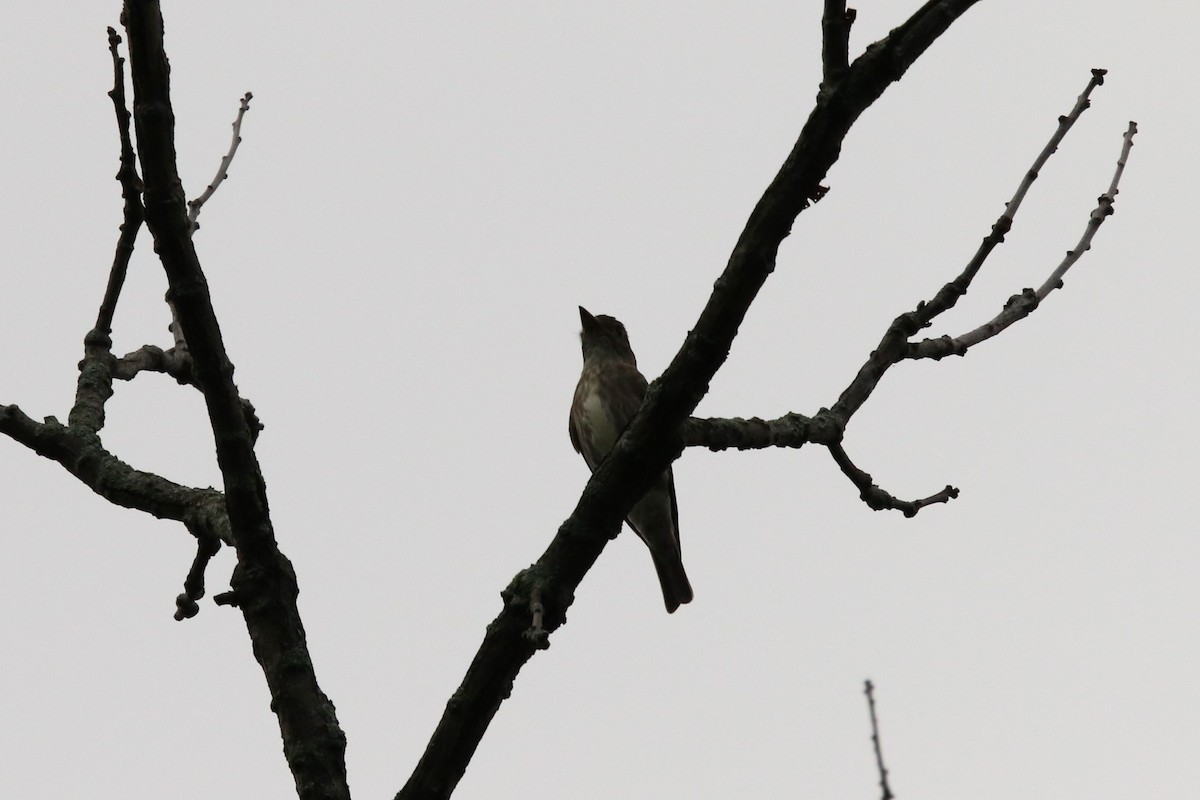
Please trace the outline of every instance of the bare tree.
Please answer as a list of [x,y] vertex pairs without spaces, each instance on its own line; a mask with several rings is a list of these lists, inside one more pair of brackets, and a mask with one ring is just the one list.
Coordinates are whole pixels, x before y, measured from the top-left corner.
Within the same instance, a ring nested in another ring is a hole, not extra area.
[[[240,608],[267,684],[300,798],[348,798],[343,735],[333,707],[317,682],[296,603],[297,577],[277,543],[254,445],[261,426],[251,403],[239,393],[193,240],[201,208],[224,179],[252,95],[244,95],[234,123],[233,142],[212,183],[192,202],[185,196],[176,165],[174,123],[161,9],[157,0],[127,0],[121,17],[128,39],[133,105],[128,111],[120,36],[108,30],[114,68],[112,96],[118,124],[124,218],[96,323],[85,336],[76,394],[66,425],[50,416],[38,423],[14,405],[0,405],[0,431],[42,456],[52,459],[109,502],[182,523],[196,541],[196,554],[177,602],[176,619],[194,617],[205,594],[205,568],[224,543],[238,555],[229,590],[215,596],[216,603]],[[576,506],[535,564],[519,572],[503,592],[504,602],[399,798],[438,798],[450,796],[521,668],[565,621],[575,590],[650,483],[690,446],[724,449],[824,446],[870,508],[914,515],[929,504],[948,502],[959,494],[951,485],[913,501],[894,497],[853,462],[842,445],[843,432],[889,369],[903,361],[960,356],[1032,313],[1060,285],[1063,274],[1083,255],[1113,205],[1136,125],[1125,132],[1115,175],[1089,215],[1079,240],[1038,288],[1018,291],[993,318],[962,334],[916,339],[964,294],[989,255],[1004,239],[1037,173],[1084,110],[1105,72],[1097,69],[978,248],[958,274],[916,307],[894,318],[853,380],[829,406],[809,415],[790,413],[776,419],[698,419],[691,416],[726,357],[744,316],[776,264],[777,253],[797,216],[829,191],[822,183],[853,123],[977,0],[932,0],[851,62],[848,41],[855,14],[842,2],[825,0],[823,18],[823,78],[812,111],[778,173],[755,206],[705,307],[668,368],[651,384],[641,408],[586,485]],[[223,491],[190,487],[132,468],[105,449],[100,436],[115,380],[131,380],[144,371],[162,372],[203,392],[224,484]],[[174,346],[165,350],[150,344],[119,358],[112,353],[111,329],[127,266],[143,223],[166,274]],[[879,756],[885,796],[891,796]]]

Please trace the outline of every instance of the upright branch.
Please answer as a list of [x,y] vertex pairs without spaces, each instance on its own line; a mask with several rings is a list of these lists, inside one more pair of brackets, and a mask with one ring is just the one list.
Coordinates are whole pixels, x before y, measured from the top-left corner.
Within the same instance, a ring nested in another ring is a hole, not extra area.
[[124,204],[122,224],[107,288],[98,314],[95,330],[105,333],[110,333],[117,300],[122,287],[137,235],[144,220],[144,212],[141,196],[143,186],[137,171],[136,158],[130,134],[130,115],[125,94],[124,60],[120,55],[118,49],[122,39],[110,26],[107,30],[109,47],[113,65],[113,87],[108,94],[113,103],[118,126],[120,146],[119,168],[116,178],[120,182]]
[[242,140],[241,135],[241,128],[244,115],[249,109],[249,103],[253,96],[251,92],[246,92],[241,99],[238,112],[232,125],[232,138],[229,150],[221,160],[216,175],[199,197],[188,202],[188,217],[189,229],[193,234],[199,227],[197,220],[203,205],[209,200],[219,187],[228,178],[228,170]]
[[882,800],[892,800],[893,795],[888,782],[888,772],[884,764],[881,749],[881,742],[878,727],[873,692],[874,686],[868,679],[865,683],[865,692],[868,703],[872,734],[872,741],[878,772],[880,777],[881,795]]
[[1089,215],[1084,230],[1076,244],[1055,267],[1038,289],[1027,288],[1009,298],[1000,312],[989,321],[957,337],[944,337],[912,344],[906,354],[906,358],[939,358],[949,354],[962,355],[970,348],[997,335],[1010,326],[1035,311],[1052,292],[1062,288],[1064,274],[1090,249],[1092,240],[1106,218],[1113,214],[1118,187],[1137,129],[1136,123],[1131,121],[1123,137],[1123,144],[1109,189],[1098,197],[1096,206]]
[[147,224],[170,285],[170,295],[195,365],[197,379],[205,398],[223,480],[227,510],[238,558],[231,584],[234,602],[241,608],[257,659],[263,669],[280,726],[286,756],[301,798],[344,798],[349,796],[344,759],[345,737],[337,723],[334,708],[317,683],[296,602],[298,587],[290,562],[278,549],[269,515],[265,485],[254,450],[254,446],[205,279],[191,240],[191,225],[176,162],[173,112],[169,90],[169,67],[163,44],[163,21],[158,0],[126,0],[123,17],[129,38],[134,94],[133,116],[145,187],[144,198]]
[[125,96],[124,59],[119,55],[120,36],[110,26],[107,30],[109,51],[113,66],[113,88],[107,93],[113,103],[120,144],[119,168],[116,177],[120,184],[123,201],[123,217],[104,296],[101,302],[94,327],[84,337],[84,357],[80,364],[75,401],[68,418],[68,424],[97,434],[105,424],[105,404],[112,395],[112,372],[111,339],[112,323],[138,233],[144,220],[144,210],[141,197],[143,187],[138,172],[130,132],[130,116]]
[[1059,117],[1057,126],[1050,139],[1023,177],[1012,197],[1005,205],[1005,209],[959,276],[944,286],[920,311],[924,321],[931,321],[937,316],[955,306],[958,299],[966,293],[971,283],[985,261],[1010,231],[1023,200],[1049,159],[1057,150],[1058,146],[1091,103],[1090,98],[1093,90],[1103,84],[1106,69],[1092,69],[1091,78],[1069,113]]

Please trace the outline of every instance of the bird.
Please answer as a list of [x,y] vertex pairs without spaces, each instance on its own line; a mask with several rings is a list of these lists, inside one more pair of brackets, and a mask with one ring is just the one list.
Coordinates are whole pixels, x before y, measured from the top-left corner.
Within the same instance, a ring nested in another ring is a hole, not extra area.
[[[639,372],[624,324],[611,316],[593,315],[580,305],[583,368],[572,401],[569,422],[569,434],[574,449],[581,454],[592,473],[596,470],[640,407],[648,387],[645,377]],[[676,497],[672,470],[669,466],[653,483],[642,498],[630,510],[625,520],[649,549],[668,614],[693,600],[693,591],[682,563]]]

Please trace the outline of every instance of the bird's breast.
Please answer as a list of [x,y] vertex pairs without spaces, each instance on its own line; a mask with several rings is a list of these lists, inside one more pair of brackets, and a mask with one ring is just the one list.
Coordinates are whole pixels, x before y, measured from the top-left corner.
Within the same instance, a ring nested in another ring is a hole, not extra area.
[[621,431],[616,424],[599,391],[597,391],[593,382],[591,386],[582,387],[576,422],[577,429],[590,445],[590,449],[599,457],[606,455],[615,443]]

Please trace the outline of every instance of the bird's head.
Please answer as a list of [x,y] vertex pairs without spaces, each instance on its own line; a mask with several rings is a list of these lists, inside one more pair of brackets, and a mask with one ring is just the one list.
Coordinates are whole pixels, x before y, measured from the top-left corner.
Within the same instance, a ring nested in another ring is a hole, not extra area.
[[607,315],[593,315],[580,305],[579,310],[582,327],[581,334],[582,350],[585,361],[591,356],[615,356],[636,363],[625,327],[619,320]]

